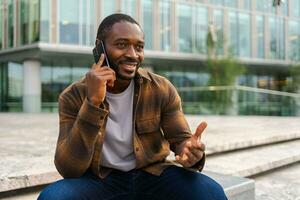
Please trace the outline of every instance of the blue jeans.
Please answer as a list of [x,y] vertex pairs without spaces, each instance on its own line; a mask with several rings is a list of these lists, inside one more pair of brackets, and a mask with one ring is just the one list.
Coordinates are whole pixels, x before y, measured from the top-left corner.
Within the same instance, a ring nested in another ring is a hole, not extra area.
[[50,185],[44,189],[38,198],[38,200],[197,200],[227,200],[227,199],[221,186],[212,179],[207,176],[200,173],[189,171],[179,167],[172,166],[168,168],[159,176],[152,175],[141,170],[132,170],[128,172],[114,171],[104,179],[95,176],[88,172],[79,178],[60,180]]

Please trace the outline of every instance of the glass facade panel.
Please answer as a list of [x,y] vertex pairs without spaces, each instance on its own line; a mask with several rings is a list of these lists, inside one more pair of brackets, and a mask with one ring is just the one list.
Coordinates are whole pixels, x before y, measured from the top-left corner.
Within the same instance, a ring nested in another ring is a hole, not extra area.
[[[0,51],[3,47],[3,40],[2,42],[3,38],[3,32],[2,32],[3,30],[2,25],[3,27],[4,15],[3,17],[4,13],[3,2],[0,1]],[[0,89],[1,91],[1,87]]]
[[242,0],[241,8],[243,9],[250,10],[251,10],[252,6],[252,0]]
[[160,47],[162,51],[170,51],[171,49],[171,2],[168,0],[163,0],[159,2],[159,7],[160,25],[159,29],[160,37],[160,43],[161,41]]
[[121,3],[121,12],[129,15],[134,18],[136,18],[136,0],[122,0]]
[[239,13],[238,16],[239,17],[238,22],[238,40],[239,56],[244,57],[250,57],[251,55],[251,37],[250,33],[251,33],[250,19],[250,15],[248,14],[243,13]]
[[224,5],[230,7],[237,7],[237,0],[224,0]]
[[228,50],[230,55],[238,56],[238,44],[239,40],[238,29],[239,29],[238,24],[238,16],[236,12],[229,12],[229,43]]
[[298,0],[290,0],[291,4],[291,9],[292,7],[291,12],[291,16],[296,17],[300,17],[300,1]]
[[269,58],[276,59],[284,59],[285,57],[285,39],[284,23],[284,19],[282,18],[269,17],[269,39],[270,37],[269,43],[269,47],[270,51]]
[[191,5],[181,4],[177,4],[177,9],[176,9],[178,25],[178,48],[177,50],[181,52],[192,52],[192,13],[192,7]]
[[221,10],[213,10],[213,24],[215,27],[217,39],[217,43],[216,54],[219,55],[223,55],[224,53],[224,38],[223,19],[224,21],[223,16],[224,18],[223,11]]
[[77,67],[72,67],[71,82],[73,82],[81,80],[89,70],[90,69],[86,67],[82,67],[76,66]]
[[196,53],[200,53],[205,54],[207,53],[207,46],[206,42],[208,31],[208,16],[207,9],[201,6],[198,6],[194,9],[196,9],[196,19],[194,20],[195,26],[194,24],[195,30],[195,49]]
[[300,59],[300,22],[298,21],[294,21],[294,20],[289,22],[288,34],[288,39],[289,49],[288,47],[289,53],[289,59],[293,60],[294,61],[299,61]]
[[59,3],[59,41],[60,43],[71,44],[79,44],[79,0],[60,0]]
[[94,0],[82,0],[82,8],[81,6],[82,12],[82,43],[83,45],[92,46],[94,45],[95,37],[96,39],[96,34],[94,29],[95,19],[94,4]]
[[211,0],[211,3],[217,5],[223,5],[223,0]]
[[15,63],[10,63],[12,62],[8,63],[8,91],[7,104],[8,110],[12,112],[15,111],[22,111],[22,101],[23,81],[23,69],[22,65]]
[[258,58],[264,58],[265,56],[265,51],[264,38],[265,40],[264,31],[264,17],[262,16],[256,16],[256,53],[257,51],[256,56]]
[[51,41],[50,40],[50,13],[51,9],[50,4],[50,0],[41,0],[40,3],[40,41],[47,42]]
[[39,1],[37,0],[21,0],[20,3],[20,43],[21,45],[25,44],[29,44],[31,43],[39,40]]
[[13,0],[7,0],[8,10],[8,29],[7,31],[8,35],[8,39],[7,43],[8,42],[7,46],[9,47],[13,47],[14,43],[14,7]]
[[107,1],[102,1],[103,3],[102,14],[103,12],[103,18],[111,14],[115,13],[116,9],[116,0],[105,0]]
[[287,0],[283,2],[282,2],[279,7],[280,13],[282,15],[287,16],[288,15],[289,5],[289,1]]
[[258,0],[260,1],[256,1],[256,10],[261,12],[265,12],[274,13],[276,12],[276,8],[273,5],[273,1],[267,0]]
[[143,0],[142,4],[143,12],[143,28],[145,36],[145,49],[153,49],[153,28],[154,30],[153,23],[153,4],[152,0]]

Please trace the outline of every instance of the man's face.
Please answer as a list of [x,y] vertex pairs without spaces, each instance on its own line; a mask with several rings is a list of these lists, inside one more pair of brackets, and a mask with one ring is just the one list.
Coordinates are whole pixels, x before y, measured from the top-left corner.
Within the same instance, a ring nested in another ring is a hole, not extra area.
[[109,60],[112,68],[116,73],[118,78],[128,80],[132,79],[135,75],[141,63],[144,59],[144,34],[138,25],[128,22],[120,22],[114,24],[111,29],[107,34],[105,41],[105,45]]

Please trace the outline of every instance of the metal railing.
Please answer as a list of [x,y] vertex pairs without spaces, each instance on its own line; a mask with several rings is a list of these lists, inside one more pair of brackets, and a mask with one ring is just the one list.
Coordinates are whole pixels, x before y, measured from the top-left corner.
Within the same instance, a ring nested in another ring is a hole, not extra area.
[[241,115],[264,115],[287,116],[293,116],[300,115],[300,94],[280,91],[272,90],[237,85],[235,86],[209,86],[187,87],[181,87],[177,88],[183,102],[183,109],[185,113],[192,114],[206,114]]

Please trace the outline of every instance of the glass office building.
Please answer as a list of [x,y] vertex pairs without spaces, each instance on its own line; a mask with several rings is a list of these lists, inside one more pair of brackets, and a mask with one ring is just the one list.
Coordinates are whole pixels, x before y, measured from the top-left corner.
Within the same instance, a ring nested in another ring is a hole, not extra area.
[[[214,27],[219,43],[216,53],[220,56],[232,55],[247,67],[247,73],[238,78],[237,85],[269,90],[286,92],[289,99],[295,97],[288,92],[288,85],[291,80],[289,69],[294,62],[300,61],[300,0],[287,0],[279,6],[273,6],[273,0],[105,0],[0,0],[0,111],[49,112],[57,110],[57,99],[60,92],[68,85],[84,76],[93,62],[92,51],[98,26],[100,22],[105,16],[117,12],[129,14],[137,20],[143,28],[145,33],[145,60],[144,65],[152,70],[169,78],[176,87],[204,87],[208,85],[209,75],[205,66],[205,61],[207,57],[207,37],[210,25]],[[257,112],[249,105],[240,108],[237,114],[295,115],[294,109],[297,104],[293,100],[280,97],[273,97],[279,101],[288,101],[289,109],[282,113],[277,110],[273,112],[267,111]],[[267,93],[256,97],[256,106],[262,102],[272,100]],[[192,102],[194,97],[189,94],[182,93],[184,102]],[[257,94],[242,94],[244,100],[251,102],[251,98]]]

